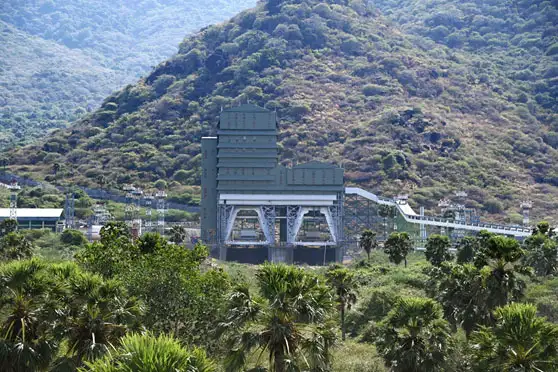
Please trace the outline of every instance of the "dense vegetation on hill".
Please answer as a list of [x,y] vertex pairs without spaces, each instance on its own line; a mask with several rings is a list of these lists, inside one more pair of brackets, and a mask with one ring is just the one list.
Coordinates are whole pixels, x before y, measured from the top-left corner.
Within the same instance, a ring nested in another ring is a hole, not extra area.
[[108,97],[100,108],[68,130],[57,131],[43,143],[12,154],[12,170],[48,177],[54,163],[65,164],[69,177],[79,183],[92,184],[101,176],[120,182],[152,183],[162,178],[184,184],[199,184],[199,142],[202,135],[213,134],[221,108],[248,101],[277,110],[281,121],[281,161],[287,164],[315,159],[344,164],[348,181],[378,190],[383,194],[411,192],[411,202],[433,209],[438,199],[460,189],[469,193],[468,205],[489,213],[509,212],[507,219],[517,223],[519,199],[534,198],[536,217],[543,217],[558,206],[556,90],[558,67],[552,20],[556,18],[556,5],[548,2],[492,1],[490,6],[468,2],[447,2],[380,1],[368,6],[363,0],[283,1],[264,2],[221,25],[209,27],[186,39],[175,56],[157,66],[147,78]]
[[272,371],[369,372],[504,371],[556,371],[558,367],[558,278],[558,244],[553,230],[544,222],[521,245],[514,239],[484,233],[466,240],[454,258],[438,235],[430,236],[427,245],[438,249],[422,252],[404,252],[406,265],[399,264],[386,243],[384,252],[374,248],[366,260],[356,254],[353,264],[316,268],[267,263],[258,267],[209,259],[206,247],[198,245],[187,250],[178,239],[169,241],[149,232],[133,242],[125,224],[111,222],[103,227],[99,242],[87,243],[80,231],[68,230],[58,236],[58,251],[49,247],[54,236],[40,231],[17,232],[13,223],[0,223],[0,367],[5,372],[51,370],[104,372],[109,371]]
[[44,136],[48,129],[64,127],[98,105],[102,100],[114,90],[135,81],[152,67],[176,51],[176,47],[186,34],[212,23],[221,22],[239,11],[254,5],[256,0],[210,0],[201,4],[194,1],[144,1],[122,0],[115,1],[17,0],[5,0],[0,3],[0,105],[0,149]]
[[28,139],[43,137],[49,129],[65,127],[71,121],[79,118],[89,109],[94,107],[122,81],[123,76],[103,66],[97,61],[79,50],[73,50],[50,41],[35,37],[0,20],[0,96],[0,149],[7,148],[10,144],[25,143]]

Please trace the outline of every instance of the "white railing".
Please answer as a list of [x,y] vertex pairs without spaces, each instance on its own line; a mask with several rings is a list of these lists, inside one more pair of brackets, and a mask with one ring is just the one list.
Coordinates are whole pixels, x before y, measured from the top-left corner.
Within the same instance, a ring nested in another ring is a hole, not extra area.
[[413,215],[405,213],[400,205],[395,200],[381,197],[362,189],[354,187],[348,187],[344,190],[346,194],[355,194],[380,204],[396,206],[399,212],[407,222],[422,225],[427,225],[451,228],[473,231],[477,231],[486,230],[493,233],[505,235],[511,235],[517,237],[525,237],[531,235],[531,229],[526,227],[487,223],[457,223],[447,219],[436,217]]

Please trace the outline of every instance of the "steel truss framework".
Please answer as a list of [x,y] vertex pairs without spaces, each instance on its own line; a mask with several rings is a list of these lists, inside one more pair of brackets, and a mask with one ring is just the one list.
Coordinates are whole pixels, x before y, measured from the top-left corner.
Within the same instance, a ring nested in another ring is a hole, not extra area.
[[[286,205],[286,216],[285,214],[287,231],[286,241],[287,245],[312,246],[333,246],[338,245],[343,241],[344,235],[342,224],[343,215],[342,194],[340,194],[334,204],[329,206],[319,206],[311,207],[296,205]],[[275,245],[277,212],[276,207],[267,205],[259,206],[240,206],[236,205],[220,204],[218,207],[218,229],[219,243],[229,245]],[[251,241],[233,240],[233,231],[236,220],[240,211],[251,211],[256,212],[259,224],[265,236],[265,241]],[[312,211],[317,211],[324,216],[331,237],[328,241],[322,242],[297,240],[297,236],[302,226],[305,216]]]
[[368,199],[352,194],[345,194],[344,209],[345,214],[344,219],[344,227],[346,239],[349,241],[353,241],[366,229],[373,229],[381,222],[381,218],[379,217],[377,212],[378,204]]

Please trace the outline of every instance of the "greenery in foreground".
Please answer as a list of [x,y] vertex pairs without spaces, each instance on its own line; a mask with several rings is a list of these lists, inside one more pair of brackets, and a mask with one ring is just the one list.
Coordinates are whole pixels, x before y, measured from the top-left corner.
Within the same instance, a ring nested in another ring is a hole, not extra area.
[[[541,222],[522,246],[515,240],[482,232],[474,239],[476,247],[470,261],[461,264],[453,261],[431,259],[435,265],[429,264],[421,253],[410,252],[405,255],[409,266],[389,263],[389,256],[378,250],[371,251],[370,257],[347,267],[337,265],[315,269],[273,264],[252,266],[211,261],[203,245],[188,249],[169,242],[156,234],[147,234],[133,242],[124,224],[111,222],[103,228],[101,241],[89,245],[78,232],[68,231],[60,239],[75,247],[75,260],[52,261],[31,257],[41,252],[41,246],[29,250],[27,245],[13,240],[15,224],[5,221],[0,227],[0,317],[0,366],[3,371],[151,371],[156,370],[197,371],[457,371],[558,371],[557,277],[558,264],[556,238],[547,224]],[[429,243],[437,248],[431,256],[450,258],[439,236],[431,236]],[[540,255],[542,250],[549,259],[544,273],[529,257]],[[7,244],[16,255],[4,255]]]

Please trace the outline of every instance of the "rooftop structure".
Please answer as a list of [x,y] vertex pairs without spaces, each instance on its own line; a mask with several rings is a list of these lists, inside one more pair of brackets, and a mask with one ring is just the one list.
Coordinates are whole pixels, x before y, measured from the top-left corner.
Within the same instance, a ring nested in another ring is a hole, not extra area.
[[[58,223],[60,221],[63,210],[62,208],[17,208],[16,212],[18,225],[20,229],[38,229],[47,228],[55,231]],[[11,218],[10,208],[0,208],[0,221]]]

